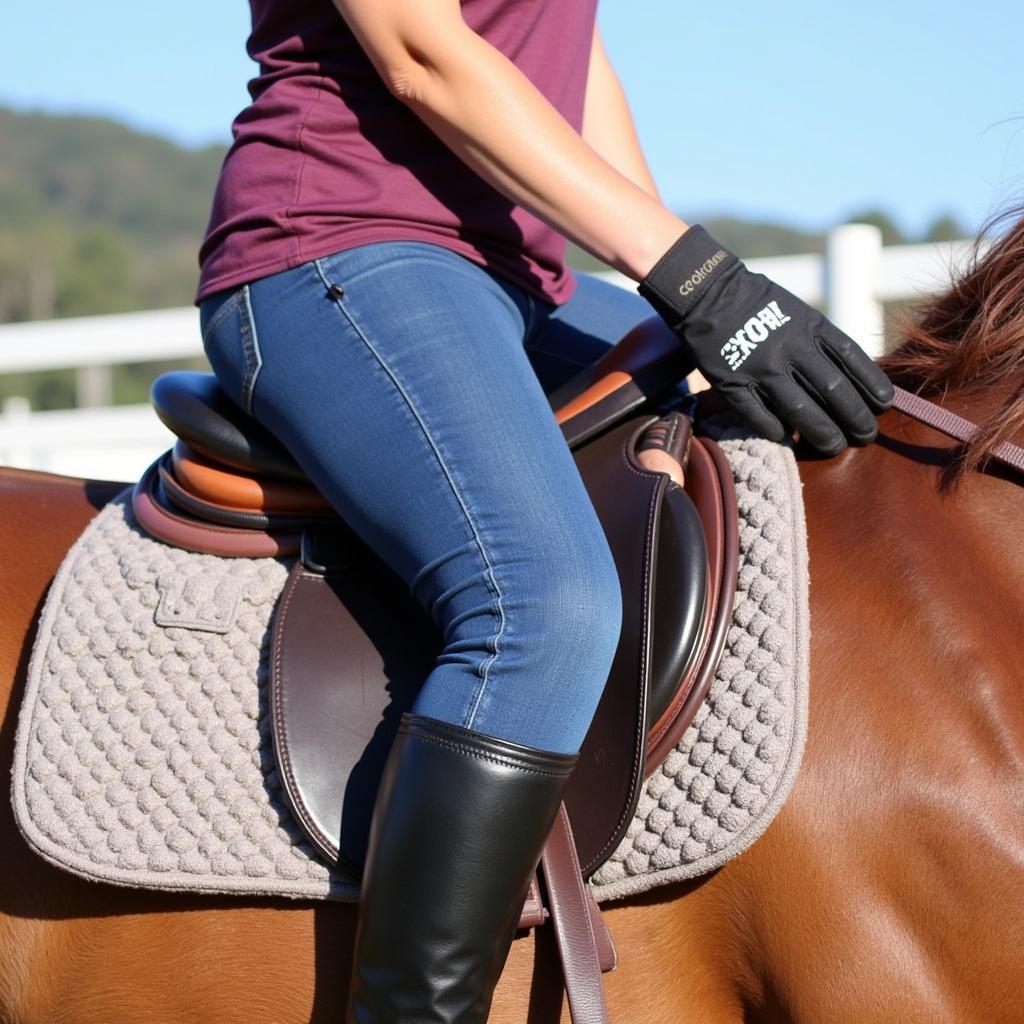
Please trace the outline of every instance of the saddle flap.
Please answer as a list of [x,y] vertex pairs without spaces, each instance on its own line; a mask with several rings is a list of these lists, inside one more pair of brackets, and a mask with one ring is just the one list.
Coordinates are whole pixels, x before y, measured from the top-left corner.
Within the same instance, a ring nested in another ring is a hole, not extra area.
[[364,861],[372,811],[381,775],[403,711],[410,710],[423,679],[429,674],[441,649],[438,630],[398,577],[353,535],[330,535],[326,544],[305,545],[309,560],[296,559],[274,614],[271,641],[270,699],[274,749],[283,791],[295,818],[322,856],[359,876]]
[[[321,533],[304,544],[304,558],[296,560],[280,598],[272,626],[270,705],[274,751],[282,788],[293,817],[320,855],[358,878],[362,872],[377,789],[403,710],[411,709],[415,694],[437,657],[440,642],[436,630],[396,576],[380,566],[356,538]],[[519,920],[520,929],[541,925],[548,916],[534,873]],[[404,615],[402,632],[393,631],[394,615]],[[608,941],[601,944],[602,963],[608,960]]]

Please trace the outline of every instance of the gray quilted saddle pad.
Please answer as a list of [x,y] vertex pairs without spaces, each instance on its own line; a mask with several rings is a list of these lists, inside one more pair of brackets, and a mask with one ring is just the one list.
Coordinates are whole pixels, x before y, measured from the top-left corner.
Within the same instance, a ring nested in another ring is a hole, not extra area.
[[[19,714],[11,785],[15,819],[29,845],[53,865],[93,880],[131,887],[357,901],[356,880],[319,859],[290,815],[275,767],[268,700],[269,623],[292,559],[223,558],[174,548],[148,537],[134,521],[127,489],[101,510],[66,554],[44,604]],[[741,515],[739,586],[725,654],[705,703],[676,747],[647,778],[632,825],[613,854],[590,879],[598,901],[618,898],[712,870],[746,849],[766,828],[789,792],[799,764],[806,729],[808,643],[807,548],[799,479],[791,449],[733,431],[719,437],[734,472]]]

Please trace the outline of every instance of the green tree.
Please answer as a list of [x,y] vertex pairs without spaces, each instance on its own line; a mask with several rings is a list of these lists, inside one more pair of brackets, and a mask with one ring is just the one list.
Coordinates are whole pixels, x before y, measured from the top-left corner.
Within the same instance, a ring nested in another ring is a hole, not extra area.
[[135,282],[133,246],[113,228],[95,226],[86,229],[77,235],[65,260],[60,264],[55,304],[57,316],[69,316],[124,311],[139,308],[141,299]]
[[225,146],[209,146],[195,151],[103,118],[22,113],[0,108],[0,315],[0,322],[190,304],[198,276],[197,254]]
[[885,212],[879,209],[873,209],[869,208],[850,216],[845,219],[844,223],[860,223],[871,224],[879,228],[882,233],[883,246],[907,244],[908,239],[892,218]]
[[952,214],[945,214],[936,217],[927,228],[922,240],[926,242],[949,242],[967,238],[970,234]]

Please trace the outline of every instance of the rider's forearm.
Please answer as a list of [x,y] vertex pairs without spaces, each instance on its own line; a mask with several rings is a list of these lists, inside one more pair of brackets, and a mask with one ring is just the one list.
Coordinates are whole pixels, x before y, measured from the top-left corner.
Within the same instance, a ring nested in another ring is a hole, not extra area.
[[498,190],[557,229],[576,244],[638,282],[688,227],[676,214],[610,164],[582,138],[522,72],[496,48],[462,23],[447,30],[441,44],[412,53],[404,67],[389,77],[392,89],[452,150]]
[[801,299],[749,268],[702,229],[689,230],[682,220],[589,145],[517,66],[464,22],[459,0],[334,0],[394,95],[400,98],[460,157],[500,191],[588,251],[639,282],[639,292],[674,331],[706,378],[760,434],[781,442],[795,429],[822,452],[838,453],[849,439],[865,444],[877,434],[876,414],[892,404],[892,384],[856,343]]
[[643,153],[626,95],[609,59],[598,29],[595,24],[586,88],[582,132],[583,139],[610,164],[656,199],[661,199]]

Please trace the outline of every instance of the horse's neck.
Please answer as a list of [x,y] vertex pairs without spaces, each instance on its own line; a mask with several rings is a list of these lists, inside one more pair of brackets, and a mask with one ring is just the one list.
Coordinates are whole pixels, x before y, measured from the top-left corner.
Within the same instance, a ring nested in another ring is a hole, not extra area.
[[[986,608],[995,592],[1004,593],[1018,617],[1024,608],[1024,474],[996,465],[989,470],[969,472],[949,493],[939,489],[941,474],[958,442],[894,409],[879,417],[879,439],[869,447],[849,449],[838,458],[809,460],[801,464],[811,557],[812,594],[818,577],[815,565],[846,576],[855,592],[860,578],[866,581],[865,601],[871,603],[872,585],[888,587],[890,597],[911,621],[920,616],[931,621],[962,621],[968,631],[978,628],[978,637],[984,636]],[[1011,390],[995,388],[983,395],[949,394],[942,399],[943,406],[976,422],[999,409]]]
[[[811,667],[808,736],[799,778],[779,818],[753,848],[703,887],[725,906],[743,907],[741,894],[755,900],[750,914],[718,915],[729,978],[753,977],[769,993],[781,993],[802,1020],[876,1019],[881,1005],[890,1020],[962,1019],[965,1006],[975,1021],[1005,1017],[1002,979],[1019,977],[1020,893],[1022,887],[1020,785],[1024,772],[1024,719],[1020,697],[1024,596],[1024,486],[1007,472],[973,472],[950,493],[939,493],[939,479],[954,441],[892,409],[880,417],[878,442],[828,459],[809,456],[800,463],[809,543]],[[982,400],[946,404],[974,420],[1001,398],[990,394]],[[751,948],[748,963],[727,958],[731,949]]]

